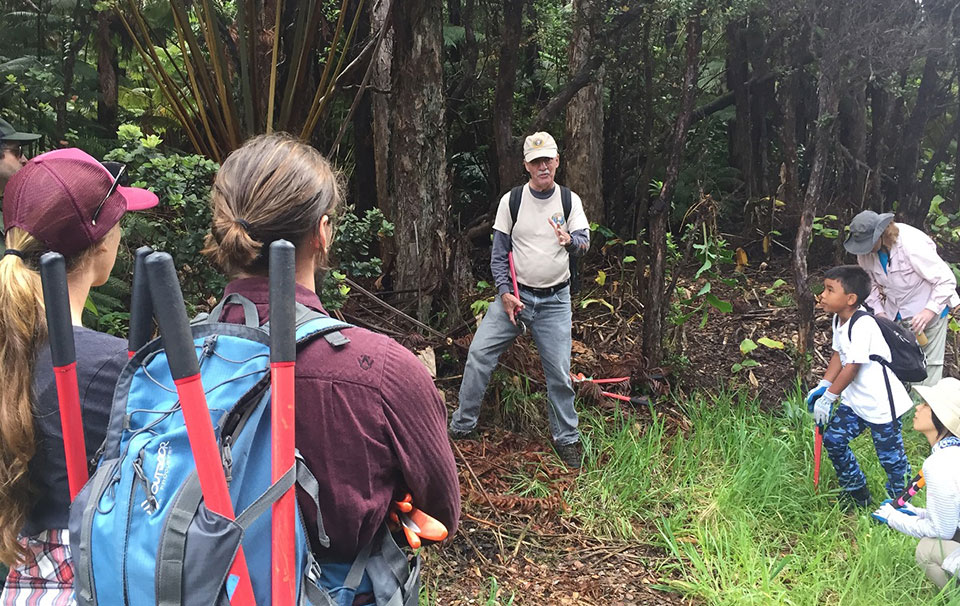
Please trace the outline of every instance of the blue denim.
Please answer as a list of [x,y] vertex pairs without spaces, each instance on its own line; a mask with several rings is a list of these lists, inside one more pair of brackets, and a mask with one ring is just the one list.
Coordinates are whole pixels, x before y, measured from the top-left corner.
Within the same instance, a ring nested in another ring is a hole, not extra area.
[[[574,391],[570,375],[572,314],[569,287],[564,288],[551,295],[539,296],[521,287],[520,296],[524,306],[521,316],[528,326],[538,350],[547,385],[548,405],[547,413],[554,442],[560,446],[579,441],[578,418],[574,405]],[[499,296],[491,304],[480,325],[470,347],[459,394],[459,407],[452,416],[450,428],[459,431],[470,431],[476,426],[483,398],[491,375],[501,354],[508,349],[519,334],[519,329],[509,320]]]
[[879,460],[887,475],[886,492],[892,498],[896,498],[903,491],[910,477],[910,466],[904,451],[900,418],[890,423],[878,424],[869,423],[861,418],[848,406],[840,404],[835,411],[823,434],[823,444],[835,469],[841,487],[849,491],[859,489],[866,485],[866,479],[848,443],[869,427]]
[[[320,585],[328,591],[336,606],[354,606],[357,594],[364,594],[373,595],[373,586],[368,573],[364,573],[360,585],[354,590],[343,586],[353,562],[334,563],[330,562],[320,564],[321,574],[319,579]],[[372,601],[367,606],[375,606]]]

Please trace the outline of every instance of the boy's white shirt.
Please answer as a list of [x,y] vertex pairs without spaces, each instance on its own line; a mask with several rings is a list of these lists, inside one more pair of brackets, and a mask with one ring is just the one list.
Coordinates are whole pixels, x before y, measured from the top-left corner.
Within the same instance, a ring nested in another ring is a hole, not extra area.
[[[860,368],[855,378],[841,393],[842,403],[850,407],[861,418],[870,423],[882,424],[891,422],[890,406],[884,378],[884,368],[881,364],[870,359],[870,355],[878,355],[887,361],[891,360],[891,352],[873,316],[861,316],[853,326],[851,340],[848,321],[838,325],[839,318],[835,316],[832,347],[839,355],[843,366],[852,363],[860,364]],[[891,370],[887,369],[896,412],[898,418],[913,407],[913,403],[905,387]]]

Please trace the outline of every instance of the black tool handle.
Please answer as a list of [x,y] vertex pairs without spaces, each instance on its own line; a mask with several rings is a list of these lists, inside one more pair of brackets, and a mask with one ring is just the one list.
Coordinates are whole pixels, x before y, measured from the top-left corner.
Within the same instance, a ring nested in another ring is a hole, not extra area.
[[175,381],[197,375],[200,371],[180,286],[172,257],[166,252],[154,252],[147,257],[145,264],[152,304],[172,375]]
[[154,252],[150,246],[141,246],[135,253],[135,257],[131,299],[130,326],[128,342],[128,351],[133,352],[138,350],[149,341],[152,335],[153,323],[153,310],[145,265],[147,257]]
[[295,301],[295,246],[286,240],[278,240],[271,243],[269,253],[270,352],[271,362],[294,362],[296,357],[295,320],[296,316]]
[[54,252],[47,252],[40,258],[40,269],[43,294],[53,366],[57,368],[64,367],[76,361],[75,347],[64,258],[61,254]]

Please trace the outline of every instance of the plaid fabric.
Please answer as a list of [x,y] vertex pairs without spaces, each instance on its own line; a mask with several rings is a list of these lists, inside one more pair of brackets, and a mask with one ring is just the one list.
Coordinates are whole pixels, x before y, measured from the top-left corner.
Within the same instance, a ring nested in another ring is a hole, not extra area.
[[74,571],[69,545],[69,531],[65,529],[46,530],[33,537],[24,537],[19,539],[28,551],[24,561],[11,569],[6,579],[0,599],[0,606],[71,606],[76,604],[73,591]]

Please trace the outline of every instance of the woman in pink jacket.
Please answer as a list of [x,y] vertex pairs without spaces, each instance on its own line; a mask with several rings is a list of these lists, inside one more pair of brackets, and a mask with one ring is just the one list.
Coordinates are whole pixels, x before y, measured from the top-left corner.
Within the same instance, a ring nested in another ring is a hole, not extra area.
[[877,315],[898,321],[915,332],[927,358],[927,377],[923,385],[936,385],[942,377],[946,339],[950,310],[960,304],[960,297],[957,292],[957,281],[951,269],[938,254],[935,243],[922,231],[904,223],[894,223],[892,213],[878,214],[869,210],[856,214],[850,225],[850,233],[843,246],[849,253],[857,255],[857,262],[872,278],[872,291],[865,301]]

